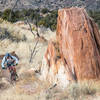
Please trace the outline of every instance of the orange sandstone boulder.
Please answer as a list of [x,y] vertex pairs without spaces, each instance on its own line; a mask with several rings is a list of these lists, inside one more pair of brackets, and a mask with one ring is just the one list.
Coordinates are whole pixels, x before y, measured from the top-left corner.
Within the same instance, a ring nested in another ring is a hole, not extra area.
[[100,78],[100,34],[96,25],[89,17],[86,12],[83,8],[68,8],[70,9],[65,9],[59,10],[58,15],[57,33],[57,39],[59,43],[60,52],[62,56],[62,60],[63,59],[65,64],[69,66],[71,71],[74,69],[74,73],[76,73],[76,76],[77,80],[86,79],[93,79]]
[[55,82],[60,84],[63,86],[67,86],[67,82],[68,84],[70,80],[75,80],[94,79],[99,79],[100,77],[100,34],[97,26],[94,22],[87,14],[85,10],[86,9],[81,8],[73,7],[72,8],[68,8],[59,10],[58,13],[57,25],[56,40],[55,42],[51,41],[48,45],[47,51],[46,52],[41,70],[42,75],[51,82]]

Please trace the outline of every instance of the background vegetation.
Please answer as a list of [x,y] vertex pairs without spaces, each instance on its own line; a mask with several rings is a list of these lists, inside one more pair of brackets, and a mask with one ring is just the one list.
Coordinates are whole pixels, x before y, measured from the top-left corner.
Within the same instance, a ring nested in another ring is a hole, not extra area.
[[100,10],[98,11],[94,11],[90,10],[89,12],[88,10],[88,13],[94,20],[98,25],[100,29]]
[[[58,11],[56,10],[50,11],[46,8],[42,9],[34,9],[36,10],[32,9],[27,9],[29,10],[24,9],[20,11],[11,11],[11,9],[6,9],[5,11],[1,12],[0,13],[0,17],[4,19],[5,20],[9,21],[13,23],[19,21],[25,21],[26,17],[31,21],[29,22],[35,22],[33,23],[39,26],[43,26],[47,28],[49,28],[53,31],[56,30],[57,19],[58,13],[57,13]],[[89,16],[91,16],[98,25],[100,29],[100,11],[95,11],[89,10],[91,11],[88,11]]]
[[29,22],[33,22],[39,26],[41,26],[41,25],[47,28],[50,28],[53,32],[56,28],[57,20],[57,11],[56,10],[52,11],[50,11],[46,8],[45,8],[41,10],[37,9],[33,10],[34,9],[27,9],[29,10],[24,9],[20,11],[11,11],[11,9],[7,9],[3,12],[0,12],[0,17],[5,20],[9,21],[13,23],[19,21],[25,21],[26,17],[31,21]]

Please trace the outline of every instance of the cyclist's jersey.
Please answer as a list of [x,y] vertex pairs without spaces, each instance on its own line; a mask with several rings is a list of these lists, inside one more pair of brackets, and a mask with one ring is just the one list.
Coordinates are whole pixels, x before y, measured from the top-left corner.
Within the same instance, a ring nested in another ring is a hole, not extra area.
[[7,67],[13,66],[14,64],[14,63],[13,59],[7,59],[6,63],[7,61]]
[[14,59],[16,64],[18,64],[18,60],[15,56],[11,56],[11,58],[10,59],[6,59],[6,56],[4,56],[1,64],[3,69],[5,66],[4,66],[6,63],[7,67],[13,66],[12,65],[14,64],[13,60],[14,62]]

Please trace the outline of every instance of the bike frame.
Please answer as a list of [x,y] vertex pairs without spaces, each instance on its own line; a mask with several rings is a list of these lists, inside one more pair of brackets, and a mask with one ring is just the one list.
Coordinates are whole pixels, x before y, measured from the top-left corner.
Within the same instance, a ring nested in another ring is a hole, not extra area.
[[10,75],[11,81],[16,81],[16,75],[17,75],[15,66],[11,66],[7,68],[9,69],[9,70],[11,77]]

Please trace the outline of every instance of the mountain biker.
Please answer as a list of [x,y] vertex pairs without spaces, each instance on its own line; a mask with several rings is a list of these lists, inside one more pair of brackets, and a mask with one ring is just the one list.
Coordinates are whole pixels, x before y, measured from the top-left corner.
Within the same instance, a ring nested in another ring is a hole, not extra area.
[[[8,68],[11,73],[12,66],[15,72],[16,72],[15,64],[16,66],[18,64],[18,60],[14,55],[13,57],[10,53],[6,53],[2,60],[1,67],[2,65],[2,69],[4,69]],[[18,78],[17,74],[16,75]]]

